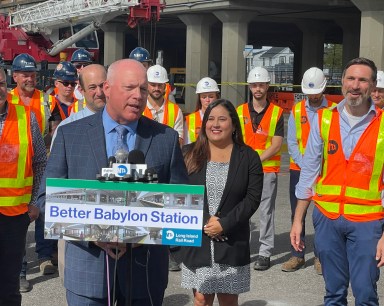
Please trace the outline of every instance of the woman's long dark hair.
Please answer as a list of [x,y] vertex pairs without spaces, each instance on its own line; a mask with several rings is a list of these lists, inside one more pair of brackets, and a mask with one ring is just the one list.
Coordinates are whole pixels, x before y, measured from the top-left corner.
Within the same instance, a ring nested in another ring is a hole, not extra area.
[[[197,98],[196,103],[195,112],[199,111],[202,107],[202,104],[200,98],[201,93],[199,94],[197,94]],[[220,92],[214,92],[216,95],[216,99],[220,99]]]
[[244,145],[240,122],[238,115],[234,106],[229,100],[223,99],[219,99],[214,101],[208,106],[204,115],[201,128],[196,142],[192,144],[185,154],[184,158],[187,168],[189,174],[196,172],[202,169],[206,161],[210,159],[210,152],[207,135],[206,134],[206,125],[212,109],[220,105],[226,108],[229,113],[234,129],[232,136],[233,143],[240,145]]

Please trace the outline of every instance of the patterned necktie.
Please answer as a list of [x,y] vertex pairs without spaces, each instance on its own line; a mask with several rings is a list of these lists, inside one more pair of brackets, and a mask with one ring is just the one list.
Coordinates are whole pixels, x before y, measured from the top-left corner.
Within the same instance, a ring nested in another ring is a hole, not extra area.
[[129,152],[129,149],[127,143],[127,137],[128,131],[124,126],[120,125],[119,125],[115,127],[115,130],[117,134],[117,142],[113,151],[115,154],[117,150],[123,150],[127,152]]

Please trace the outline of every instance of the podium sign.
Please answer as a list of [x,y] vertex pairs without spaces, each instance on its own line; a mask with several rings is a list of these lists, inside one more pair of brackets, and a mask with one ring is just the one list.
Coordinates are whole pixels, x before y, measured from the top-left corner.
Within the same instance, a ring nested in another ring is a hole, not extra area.
[[48,178],[46,184],[45,231],[45,239],[61,239],[77,241],[95,241],[146,244],[154,244],[188,246],[201,246],[203,215],[204,186],[190,185],[119,182],[102,182],[95,180],[80,180]]

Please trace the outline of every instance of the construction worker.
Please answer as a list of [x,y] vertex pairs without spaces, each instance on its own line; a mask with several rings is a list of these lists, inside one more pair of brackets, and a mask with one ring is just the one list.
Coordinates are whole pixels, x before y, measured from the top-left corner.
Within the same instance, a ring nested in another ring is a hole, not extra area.
[[73,103],[77,101],[73,94],[78,78],[77,71],[73,64],[69,62],[60,62],[57,66],[54,72],[53,76],[55,80],[55,86],[58,90],[51,108],[52,112],[56,108],[58,109],[60,114],[61,120],[63,120],[69,116]]
[[[288,130],[287,137],[288,151],[290,155],[290,183],[289,190],[290,194],[291,216],[291,220],[293,223],[294,214],[296,209],[297,199],[295,195],[295,189],[300,177],[300,171],[313,117],[319,109],[330,107],[335,104],[326,99],[323,93],[327,84],[327,80],[322,70],[313,66],[305,72],[302,79],[301,88],[303,93],[307,95],[307,98],[299,102],[293,106],[288,122]],[[291,258],[282,265],[282,271],[288,272],[292,272],[297,270],[305,265],[304,252],[297,252],[292,246],[291,254]],[[321,275],[321,265],[316,253],[315,247],[315,254],[314,267],[317,273]],[[303,224],[303,230],[301,239],[305,242],[305,218]]]
[[132,59],[136,60],[142,63],[143,66],[148,70],[148,69],[152,64],[152,60],[149,52],[145,48],[139,47],[134,48],[129,55],[129,58]]
[[[35,59],[28,54],[20,54],[13,59],[12,66],[12,75],[16,85],[16,87],[10,91],[7,99],[11,104],[18,105],[23,105],[29,108],[35,115],[41,133],[44,138],[46,148],[49,148],[51,141],[50,124],[58,124],[58,114],[56,111],[56,115],[51,115],[50,108],[53,99],[52,96],[45,94],[37,89],[36,88],[37,67]],[[28,292],[31,288],[29,282],[26,278],[27,270],[27,261],[24,256],[20,278],[20,292]],[[38,227],[43,227],[39,219],[35,222],[35,240],[39,240],[36,236],[39,231]],[[44,256],[37,247],[38,258],[42,260]]]
[[179,134],[180,145],[182,144],[183,136],[183,115],[180,108],[174,103],[170,101],[165,99],[164,95],[166,86],[166,82],[169,82],[166,69],[159,65],[155,65],[150,67],[147,71],[148,85],[148,98],[146,107],[144,111],[145,116],[154,120],[158,122],[169,126],[176,130]]
[[[151,67],[153,62],[150,55],[149,51],[147,49],[140,47],[136,47],[136,48],[132,50],[129,56],[130,59],[133,59],[138,61],[142,63],[142,65],[148,70],[150,66]],[[166,83],[166,85],[164,93],[164,97],[166,101],[170,101],[174,103],[176,103],[176,98],[175,100],[174,93],[175,89],[168,83]]]
[[39,209],[35,206],[40,183],[46,164],[46,151],[40,128],[35,115],[30,108],[20,104],[14,104],[7,101],[7,90],[6,75],[3,68],[0,68],[0,184],[0,301],[0,305],[21,306],[21,298],[19,286],[21,282],[19,276],[21,272],[23,257],[25,253],[26,236],[29,224],[37,219],[39,215]]
[[51,115],[50,109],[53,102],[53,97],[49,95],[45,95],[43,92],[36,89],[37,66],[34,58],[27,54],[20,54],[14,58],[12,65],[13,79],[16,83],[16,87],[10,91],[10,95],[7,99],[13,104],[21,104],[29,107],[34,112],[42,134],[45,139],[46,144],[50,146],[49,127],[50,123],[49,122]]
[[320,109],[313,119],[300,174],[299,182],[296,187],[296,194],[298,201],[290,236],[292,245],[296,251],[302,251],[306,244],[301,239],[302,223],[311,200],[315,205],[312,216],[315,232],[315,245],[321,263],[326,292],[324,299],[324,306],[339,305],[347,305],[348,288],[350,282],[356,305],[378,306],[377,282],[380,274],[379,267],[384,266],[384,240],[383,229],[384,213],[382,193],[384,188],[383,179],[384,160],[383,155],[384,145],[383,138],[384,132],[383,111],[372,103],[370,95],[376,84],[377,68],[371,60],[364,58],[355,58],[346,65],[342,75],[342,91],[345,98],[336,107]]
[[196,141],[202,124],[202,119],[206,109],[209,104],[220,97],[220,91],[216,82],[216,81],[208,77],[204,77],[197,83],[196,90],[197,98],[195,112],[194,112],[185,117],[184,134],[184,144],[188,144]]
[[259,208],[260,216],[260,247],[254,266],[254,270],[267,270],[270,266],[270,258],[274,244],[275,226],[274,222],[275,212],[275,202],[277,194],[277,174],[280,170],[281,156],[281,147],[283,142],[284,132],[284,126],[283,109],[271,103],[267,100],[267,93],[269,86],[270,79],[268,71],[261,67],[255,67],[250,71],[247,79],[252,95],[252,99],[250,102],[240,105],[237,110],[239,116],[245,143],[258,152],[263,166],[264,175],[262,197]]
[[[79,75],[82,69],[87,66],[93,63],[91,53],[86,50],[81,48],[74,51],[71,58],[71,62],[75,67],[77,71],[78,76]],[[79,102],[75,102],[72,108],[72,112],[76,112],[82,109],[85,107],[85,103],[84,98],[79,87],[79,85],[77,81],[77,85],[74,91],[74,95],[76,99],[81,100],[82,103],[79,104]]]
[[377,74],[377,83],[374,89],[372,90],[371,97],[373,101],[379,108],[383,108],[384,106],[384,71],[378,71]]

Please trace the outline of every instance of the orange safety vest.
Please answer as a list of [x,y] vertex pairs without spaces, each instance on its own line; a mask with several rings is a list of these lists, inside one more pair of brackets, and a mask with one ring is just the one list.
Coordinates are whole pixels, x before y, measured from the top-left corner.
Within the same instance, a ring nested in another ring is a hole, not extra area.
[[[45,95],[42,91],[35,89],[29,105],[28,107],[34,112],[36,118],[43,136],[48,133],[48,120],[50,116],[50,106],[52,103],[53,98],[49,95]],[[23,101],[20,99],[20,95],[18,91],[17,87],[10,91],[7,100],[12,104],[24,105]],[[47,96],[47,101],[45,101]]]
[[[167,101],[164,105],[164,112],[163,121],[162,123],[172,128],[174,127],[177,116],[179,112],[179,108],[178,105],[170,101]],[[151,110],[150,110],[147,105],[144,111],[143,115],[151,119],[154,119]]]
[[34,153],[33,150],[30,121],[30,109],[22,105],[17,105],[8,103],[8,113],[4,125],[0,141],[0,213],[4,215],[11,216],[19,215],[24,213],[28,210],[27,206],[31,199],[33,182],[32,157]]
[[169,95],[171,94],[172,90],[171,85],[168,83],[166,83],[164,98],[165,101],[168,101],[169,99]]
[[194,142],[196,141],[202,125],[202,120],[200,110],[186,116],[186,122],[185,127],[187,131],[188,135],[188,139],[190,143]]
[[[282,115],[283,109],[271,103],[265,113],[256,132],[253,132],[252,121],[249,110],[248,102],[241,105],[236,109],[239,116],[244,142],[251,147],[261,155],[265,150],[271,146],[272,137],[275,135],[276,126],[278,121]],[[262,162],[263,170],[265,172],[280,172],[281,156],[281,151],[280,151],[269,159]]]
[[73,103],[69,106],[68,107],[68,115],[67,117],[63,110],[59,102],[59,101],[56,96],[55,96],[51,105],[51,111],[52,113],[57,104],[59,110],[61,119],[63,120],[67,118],[71,113],[74,102],[75,104],[78,100],[74,97],[73,98]]
[[[301,101],[293,106],[292,111],[296,129],[296,138],[299,150],[302,155],[304,155],[310,130],[310,123],[307,114],[305,104],[306,99]],[[292,157],[290,157],[290,170],[296,170],[301,171],[300,167],[293,161]],[[332,107],[336,103],[328,101],[327,107]]]
[[376,108],[377,114],[372,120],[361,136],[348,160],[345,158],[342,146],[342,141],[340,133],[340,116],[336,107],[329,109],[323,109],[318,112],[319,118],[320,134],[324,144],[322,165],[322,169],[317,179],[314,189],[315,194],[312,198],[317,206],[324,215],[331,219],[336,219],[341,215],[351,221],[359,222],[376,220],[384,218],[384,210],[381,199],[381,194],[384,187],[383,180],[384,152],[384,123],[382,110]]
[[70,108],[70,114],[74,113],[78,113],[77,112],[82,110],[86,107],[86,103],[85,98],[84,99],[78,100],[71,105]]

